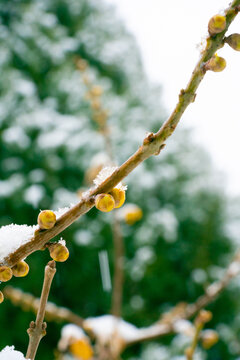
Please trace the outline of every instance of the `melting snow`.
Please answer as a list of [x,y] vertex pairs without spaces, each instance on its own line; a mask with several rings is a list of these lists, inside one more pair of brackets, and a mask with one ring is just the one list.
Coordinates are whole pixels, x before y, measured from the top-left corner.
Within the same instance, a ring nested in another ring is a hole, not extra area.
[[123,320],[118,318],[111,315],[105,315],[93,318],[89,318],[84,321],[84,327],[91,329],[98,339],[104,343],[109,341],[114,335],[117,335],[126,341],[130,341],[136,338],[139,333],[139,329],[133,325]]
[[[98,186],[109,177],[113,174],[116,169],[118,169],[118,167],[106,167],[102,169],[97,176],[93,181],[96,187],[97,186]],[[122,184],[120,181],[115,187],[116,188],[123,190],[127,190],[127,186]]]
[[71,207],[75,206],[73,205],[72,203],[70,207],[58,208],[58,210],[54,211],[56,210],[53,210],[55,214],[57,219],[58,219],[64,214],[71,209]]
[[0,360],[24,360],[25,358],[23,354],[21,352],[14,350],[14,346],[6,346],[0,353]]
[[65,351],[71,343],[75,342],[77,340],[84,339],[87,337],[86,336],[83,331],[79,326],[72,324],[68,324],[64,326],[61,331],[61,338],[58,344],[58,349],[61,351]]
[[72,324],[68,324],[63,327],[61,331],[61,337],[67,338],[74,337],[76,339],[81,339],[85,337],[86,336],[83,331],[79,326]]
[[39,226],[33,226],[21,225],[11,224],[6,226],[2,226],[0,229],[0,263],[4,262],[4,259],[9,255],[16,250],[21,246],[30,241],[33,236],[35,231],[38,227]]

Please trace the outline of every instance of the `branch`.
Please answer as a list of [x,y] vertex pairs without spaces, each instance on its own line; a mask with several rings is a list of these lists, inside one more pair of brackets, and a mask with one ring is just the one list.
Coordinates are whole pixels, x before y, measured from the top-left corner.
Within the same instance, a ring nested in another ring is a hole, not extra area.
[[[77,68],[81,71],[83,80],[88,90],[88,95],[89,101],[91,105],[92,111],[92,115],[93,119],[98,126],[98,130],[101,131],[104,141],[107,156],[113,165],[115,164],[113,153],[112,144],[110,136],[110,129],[108,125],[108,113],[107,109],[103,108],[101,101],[101,96],[103,91],[100,86],[100,90],[96,92],[96,88],[98,89],[99,87],[91,83],[87,74],[86,71],[88,65],[85,60],[80,59],[76,61]],[[124,281],[124,273],[123,269],[124,263],[124,244],[122,235],[120,222],[116,215],[115,211],[113,214],[113,220],[111,225],[112,229],[113,236],[114,254],[114,269],[113,288],[112,297],[111,312],[115,317],[120,317],[121,313],[122,301],[122,297]],[[104,118],[100,119],[98,118],[97,114],[104,114]],[[95,92],[93,91],[95,88]],[[97,107],[93,105],[97,105]]]
[[28,330],[27,331],[29,335],[29,343],[27,351],[26,358],[29,359],[34,360],[39,344],[41,340],[46,334],[46,324],[47,323],[43,322],[45,313],[46,306],[51,285],[54,276],[56,272],[56,266],[54,261],[50,261],[45,268],[44,281],[41,295],[39,308],[37,313],[36,322],[32,321]]
[[[204,294],[197,299],[195,303],[192,304],[180,303],[173,308],[170,312],[163,314],[158,322],[146,328],[138,329],[138,336],[125,344],[125,346],[130,346],[145,341],[153,340],[162,336],[171,334],[175,332],[175,324],[182,319],[189,319],[216,299],[221,292],[227,287],[231,280],[240,274],[240,251],[238,251],[226,270],[222,279],[213,283],[207,287]],[[55,305],[51,303],[46,306],[46,313],[49,317],[49,321],[66,321],[77,325],[81,327],[94,339],[95,335],[85,324],[83,319],[69,310]],[[32,310],[36,308],[36,299],[32,296],[14,288],[7,286],[4,290],[4,294],[15,304]]]
[[[5,298],[10,300],[14,305],[19,306],[25,311],[31,311],[36,314],[38,311],[40,303],[40,299],[36,298],[32,295],[28,293],[26,293],[19,289],[17,289],[11,286],[6,286],[3,291]],[[51,302],[47,302],[45,310],[45,319],[48,321],[64,322],[76,324],[78,326],[83,327],[84,319],[79,316],[68,309],[64,307],[59,307]]]
[[112,304],[112,308],[111,312],[113,316],[120,317],[121,315],[122,299],[123,293],[124,271],[124,244],[121,231],[120,223],[116,216],[114,216],[113,227],[114,252],[114,276],[113,283]]
[[147,328],[140,329],[140,335],[127,343],[127,346],[144,341],[148,340],[152,340],[159,337],[170,334],[175,332],[174,326],[177,321],[181,319],[189,319],[201,310],[214,301],[223,290],[227,287],[231,280],[240,274],[240,251],[238,251],[235,256],[233,260],[228,267],[222,279],[213,283],[207,287],[204,294],[197,299],[195,303],[191,304],[185,304],[183,303],[179,304],[168,313],[164,314],[160,320],[155,324]]
[[144,139],[143,144],[127,161],[114,171],[114,173],[97,187],[89,190],[86,195],[82,197],[81,201],[60,217],[53,228],[48,230],[37,230],[31,241],[23,245],[4,259],[4,264],[12,267],[21,260],[37,250],[41,249],[46,243],[60,233],[69,226],[81,216],[89,211],[94,205],[94,197],[98,194],[108,192],[137,167],[138,165],[151,156],[159,154],[165,145],[166,139],[171,136],[186,109],[195,99],[196,95],[196,91],[205,74],[204,65],[215,53],[222,45],[225,34],[229,26],[239,11],[240,0],[234,0],[229,7],[225,10],[226,22],[226,27],[224,31],[217,35],[208,38],[206,46],[201,55],[200,59],[192,73],[190,80],[186,88],[181,90],[178,103],[170,116],[161,127],[157,133],[151,133]]

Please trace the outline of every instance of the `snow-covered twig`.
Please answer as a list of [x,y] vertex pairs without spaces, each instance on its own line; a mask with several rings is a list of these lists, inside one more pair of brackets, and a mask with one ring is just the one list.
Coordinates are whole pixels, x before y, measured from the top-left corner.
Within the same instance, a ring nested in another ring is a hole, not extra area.
[[70,209],[58,219],[54,227],[48,230],[36,230],[35,234],[31,240],[17,249],[6,257],[3,262],[8,266],[12,266],[35,251],[40,249],[50,240],[60,233],[69,226],[81,216],[90,210],[94,205],[94,197],[99,194],[108,192],[130,173],[141,163],[152,155],[158,155],[165,145],[167,138],[171,136],[179,122],[185,110],[195,99],[198,87],[204,77],[206,71],[204,65],[213,57],[215,53],[222,45],[225,34],[229,26],[239,11],[240,0],[234,0],[225,11],[226,21],[226,25],[225,30],[218,34],[207,39],[206,46],[201,55],[200,59],[192,73],[190,80],[186,88],[181,90],[178,103],[170,116],[161,127],[157,133],[151,133],[147,135],[139,149],[124,163],[113,172],[114,173],[96,187],[89,190],[79,203]]

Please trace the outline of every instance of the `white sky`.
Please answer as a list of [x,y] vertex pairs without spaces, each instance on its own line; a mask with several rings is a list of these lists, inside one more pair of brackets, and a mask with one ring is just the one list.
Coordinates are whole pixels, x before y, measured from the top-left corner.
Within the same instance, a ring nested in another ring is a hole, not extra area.
[[[163,101],[170,114],[176,103],[180,89],[185,88],[194,67],[199,57],[199,50],[197,46],[204,38],[207,33],[207,25],[210,17],[222,11],[228,4],[230,0],[179,0],[164,1],[158,0],[104,0],[108,3],[115,4],[119,15],[124,21],[127,27],[135,36],[141,52],[146,72],[151,80],[156,83],[161,83],[163,87]],[[224,171],[227,175],[228,191],[232,194],[240,194],[240,168],[239,164],[240,144],[240,53],[233,50],[227,45],[217,53],[227,60],[227,68],[221,73],[208,72],[198,90],[195,103],[189,106],[184,115],[180,126],[192,127],[195,140],[209,150],[217,168]],[[240,14],[233,23],[230,28],[229,33],[240,32]]]

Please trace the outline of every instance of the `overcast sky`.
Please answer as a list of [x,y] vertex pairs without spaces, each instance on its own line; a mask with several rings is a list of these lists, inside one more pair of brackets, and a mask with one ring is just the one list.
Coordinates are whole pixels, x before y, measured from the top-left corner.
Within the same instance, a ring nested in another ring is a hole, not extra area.
[[[124,21],[127,27],[135,36],[141,52],[146,72],[151,80],[156,83],[161,83],[163,87],[163,100],[167,110],[171,112],[176,103],[180,89],[186,87],[192,71],[199,57],[199,46],[206,36],[208,20],[211,16],[221,12],[228,4],[229,0],[203,0],[199,1],[189,0],[173,0],[169,1],[153,0],[104,0],[108,3],[114,4],[117,8],[117,12]],[[221,73],[208,72],[198,90],[195,103],[190,105],[183,117],[181,126],[191,127],[196,141],[208,149],[217,168],[224,171],[227,176],[228,191],[232,194],[240,194],[240,163],[239,158],[240,148],[240,54],[226,45],[217,53],[227,60],[227,68]],[[229,33],[240,32],[240,14],[230,28]]]

